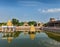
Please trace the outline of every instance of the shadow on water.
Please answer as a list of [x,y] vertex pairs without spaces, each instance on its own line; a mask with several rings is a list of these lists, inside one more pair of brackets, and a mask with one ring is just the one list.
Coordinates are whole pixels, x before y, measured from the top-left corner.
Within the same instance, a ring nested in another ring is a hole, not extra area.
[[60,42],[60,34],[59,33],[49,32],[45,32],[48,36],[48,37],[57,41]]

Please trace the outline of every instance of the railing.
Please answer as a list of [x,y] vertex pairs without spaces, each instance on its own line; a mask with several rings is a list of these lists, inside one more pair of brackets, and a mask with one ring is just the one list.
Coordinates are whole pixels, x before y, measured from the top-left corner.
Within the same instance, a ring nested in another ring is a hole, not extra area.
[[60,27],[43,27],[43,30],[48,31],[56,32],[60,33]]
[[[30,27],[32,26],[0,26],[0,31],[4,31],[3,28],[14,28],[16,32],[17,31],[30,31]],[[41,27],[35,26],[34,26],[36,31],[39,31]]]

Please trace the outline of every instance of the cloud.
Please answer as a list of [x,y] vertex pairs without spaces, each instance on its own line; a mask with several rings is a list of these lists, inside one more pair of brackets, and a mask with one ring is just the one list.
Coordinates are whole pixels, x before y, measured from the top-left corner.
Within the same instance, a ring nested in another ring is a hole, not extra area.
[[40,2],[48,4],[56,4],[60,3],[60,0],[37,0]]
[[43,13],[53,13],[60,12],[60,8],[55,8],[51,9],[42,9],[44,10],[39,9],[37,10]]
[[18,1],[18,3],[17,1],[18,5],[23,6],[39,6],[40,2],[32,1]]
[[31,4],[22,4],[19,6],[37,6],[39,5]]

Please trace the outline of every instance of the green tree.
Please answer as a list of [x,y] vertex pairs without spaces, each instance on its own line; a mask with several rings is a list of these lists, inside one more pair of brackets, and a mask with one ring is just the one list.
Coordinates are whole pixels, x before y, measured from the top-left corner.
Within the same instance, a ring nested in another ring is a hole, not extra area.
[[23,26],[24,22],[20,22],[19,25],[19,26]]
[[18,20],[14,18],[12,20],[12,24],[16,26],[20,25],[19,24],[19,20]]
[[4,22],[2,23],[0,23],[0,26],[5,25],[7,24]]
[[32,25],[36,25],[38,23],[35,21],[30,21],[27,23],[31,26]]

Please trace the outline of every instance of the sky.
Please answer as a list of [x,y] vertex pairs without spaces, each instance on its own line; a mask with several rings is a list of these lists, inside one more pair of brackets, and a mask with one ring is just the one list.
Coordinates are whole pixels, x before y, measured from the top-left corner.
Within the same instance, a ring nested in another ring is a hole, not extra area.
[[0,22],[8,22],[6,21],[10,20],[14,18],[18,19],[20,21],[31,21],[44,22],[48,22],[50,18],[57,18],[55,19],[60,20],[60,0],[0,0]]

